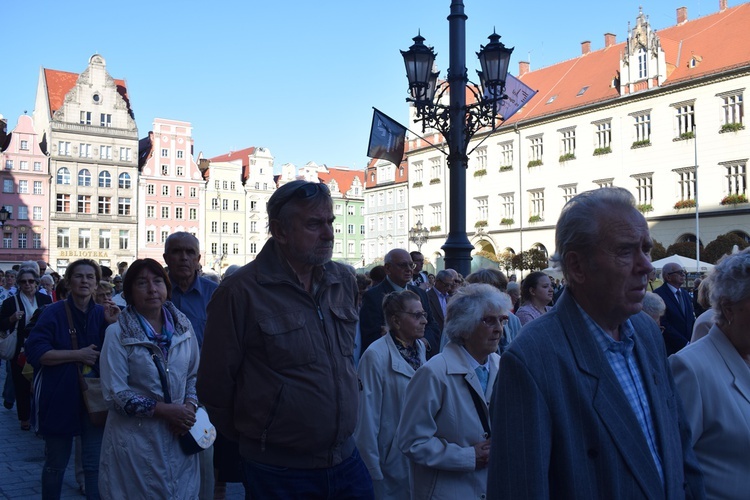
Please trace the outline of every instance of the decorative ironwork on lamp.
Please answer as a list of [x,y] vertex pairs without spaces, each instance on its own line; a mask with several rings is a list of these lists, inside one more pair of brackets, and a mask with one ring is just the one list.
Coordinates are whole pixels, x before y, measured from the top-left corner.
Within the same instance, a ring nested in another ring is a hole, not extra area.
[[421,246],[425,243],[428,238],[430,231],[424,227],[421,221],[417,221],[414,228],[409,229],[409,240],[417,246],[419,252],[421,252]]
[[0,210],[0,228],[2,228],[8,219],[10,215],[10,212],[3,206]]

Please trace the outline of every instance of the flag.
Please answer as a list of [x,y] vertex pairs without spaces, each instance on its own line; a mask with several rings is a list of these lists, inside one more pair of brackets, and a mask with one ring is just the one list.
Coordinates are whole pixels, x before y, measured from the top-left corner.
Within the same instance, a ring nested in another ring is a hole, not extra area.
[[505,91],[508,98],[501,100],[498,104],[497,114],[502,116],[503,121],[506,121],[525,105],[538,91],[533,90],[508,72],[506,80]]
[[406,128],[378,110],[374,108],[367,157],[384,159],[389,161],[396,165],[400,164],[403,158],[404,153]]

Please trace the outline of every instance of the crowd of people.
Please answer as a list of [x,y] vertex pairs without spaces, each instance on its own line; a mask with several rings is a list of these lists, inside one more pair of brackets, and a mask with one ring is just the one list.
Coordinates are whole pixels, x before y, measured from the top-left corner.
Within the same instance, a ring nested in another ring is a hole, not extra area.
[[[165,242],[164,263],[142,258],[106,277],[98,264],[84,258],[69,265],[62,280],[27,263],[5,272],[0,329],[19,331],[15,355],[8,363],[21,430],[34,429],[45,441],[45,462],[41,479],[43,498],[59,498],[62,478],[75,444],[78,449],[81,488],[87,497],[223,498],[227,482],[242,482],[246,498],[454,499],[459,498],[742,498],[750,489],[746,445],[750,437],[750,249],[726,256],[700,284],[697,299],[705,310],[697,320],[684,269],[669,264],[662,269],[663,285],[646,291],[653,278],[649,229],[628,191],[613,187],[582,193],[567,203],[556,226],[556,264],[565,279],[556,280],[542,272],[530,272],[521,282],[497,269],[480,269],[464,277],[451,268],[428,274],[423,254],[396,248],[386,253],[383,264],[359,275],[349,266],[332,261],[334,216],[330,192],[325,185],[298,180],[278,188],[267,203],[270,238],[252,263],[230,269],[220,278],[201,272],[199,242],[189,233],[174,233]],[[204,406],[218,434],[214,445],[196,454],[185,453],[179,441],[194,425],[198,408]],[[99,384],[106,404],[105,422],[92,409],[86,394]]]

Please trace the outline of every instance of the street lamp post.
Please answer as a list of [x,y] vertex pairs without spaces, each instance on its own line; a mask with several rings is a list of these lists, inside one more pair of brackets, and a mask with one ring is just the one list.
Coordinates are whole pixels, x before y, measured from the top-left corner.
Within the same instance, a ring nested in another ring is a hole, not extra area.
[[414,228],[413,226],[409,231],[409,241],[413,243],[417,246],[419,252],[421,253],[421,246],[425,243],[427,239],[430,231],[426,228],[424,228],[421,221],[417,221]]
[[10,215],[10,213],[3,205],[1,209],[0,207],[0,228],[2,228],[8,219]]
[[[494,127],[498,109],[504,96],[506,77],[512,51],[499,42],[500,36],[494,33],[489,37],[491,43],[481,47],[478,56],[483,70],[477,72],[482,86],[468,85],[465,50],[465,25],[467,17],[464,13],[463,0],[452,0],[449,21],[449,65],[447,83],[437,81],[439,73],[432,69],[436,55],[433,48],[423,44],[424,38],[419,35],[413,39],[414,43],[407,51],[402,51],[407,73],[411,97],[406,99],[416,107],[416,121],[422,121],[424,130],[428,127],[437,129],[447,140],[449,149],[448,160],[450,187],[449,233],[444,246],[446,267],[453,269],[465,276],[470,273],[471,253],[473,246],[466,235],[466,171],[468,162],[467,149],[470,138],[483,127]],[[468,106],[466,102],[466,89],[473,94],[474,102]],[[449,106],[442,105],[441,98],[449,90]]]

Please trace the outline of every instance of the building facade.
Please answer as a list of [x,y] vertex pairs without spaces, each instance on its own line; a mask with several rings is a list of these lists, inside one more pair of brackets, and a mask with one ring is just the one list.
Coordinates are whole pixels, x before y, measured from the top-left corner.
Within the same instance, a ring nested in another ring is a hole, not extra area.
[[43,151],[49,154],[50,190],[49,263],[62,274],[69,263],[79,258],[91,258],[105,266],[112,267],[119,261],[132,262],[136,257],[138,247],[137,230],[138,133],[124,80],[114,80],[107,71],[104,58],[97,54],[90,57],[87,69],[79,74],[41,68],[33,119],[37,133],[42,137]]
[[[653,238],[664,245],[699,239],[705,245],[723,233],[733,232],[748,240],[747,163],[750,156],[750,133],[744,123],[744,92],[750,85],[750,47],[746,44],[719,44],[717,40],[743,40],[750,21],[750,3],[730,8],[721,0],[718,12],[690,21],[685,8],[677,9],[677,25],[655,31],[641,11],[625,42],[617,43],[613,34],[604,34],[604,48],[592,52],[590,42],[583,42],[579,57],[531,72],[526,61],[519,64],[520,80],[538,92],[524,108],[493,133],[479,133],[472,139],[467,177],[467,230],[476,250],[491,254],[514,253],[534,248],[553,254],[555,224],[565,202],[580,192],[607,186],[621,186],[631,191],[649,223]],[[411,139],[407,151],[410,173],[410,226],[420,219],[433,229],[423,249],[426,256],[439,260],[446,233],[445,221],[451,205],[445,186],[444,156],[418,139]],[[433,137],[444,147],[441,136]]]
[[367,264],[381,263],[386,253],[393,248],[400,248],[407,249],[409,228],[419,221],[426,225],[423,207],[415,207],[411,218],[412,222],[409,226],[409,174],[407,161],[398,166],[388,161],[374,158],[368,165],[365,171],[366,186],[365,195],[365,260]]

